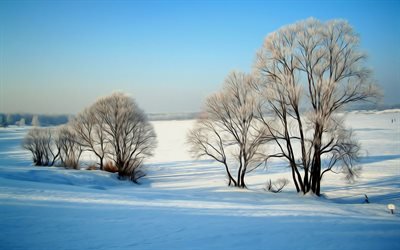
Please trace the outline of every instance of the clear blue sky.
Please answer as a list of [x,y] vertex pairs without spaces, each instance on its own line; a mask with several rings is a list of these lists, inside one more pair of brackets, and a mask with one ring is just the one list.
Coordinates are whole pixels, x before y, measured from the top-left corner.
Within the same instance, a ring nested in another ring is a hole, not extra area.
[[388,104],[400,103],[400,17],[400,1],[179,1],[0,1],[0,112],[63,113],[76,113],[95,101],[97,97],[107,95],[114,91],[123,91],[132,95],[146,112],[183,112],[198,111],[205,97],[219,88],[226,75],[233,70],[250,71],[256,52],[261,46],[266,35],[280,27],[312,16],[323,21],[335,18],[347,19],[361,37],[362,47],[369,55],[368,65],[374,70],[376,78],[385,92],[384,102]]

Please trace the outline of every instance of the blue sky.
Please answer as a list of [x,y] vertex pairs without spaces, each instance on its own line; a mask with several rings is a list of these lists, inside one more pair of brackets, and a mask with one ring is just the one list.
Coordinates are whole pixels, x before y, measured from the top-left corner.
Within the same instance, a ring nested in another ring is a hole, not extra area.
[[0,0],[0,112],[63,113],[76,113],[95,101],[97,97],[106,95],[116,91],[123,91],[132,95],[146,112],[190,112],[199,110],[205,97],[219,88],[225,77],[232,70],[250,71],[256,52],[261,46],[266,35],[280,27],[312,16],[323,21],[336,18],[347,19],[361,36],[362,48],[369,56],[368,64],[374,71],[376,79],[383,88],[385,95],[384,102],[388,104],[400,103],[398,96],[400,92],[400,21],[398,15],[400,8],[400,1],[227,1],[8,1]]

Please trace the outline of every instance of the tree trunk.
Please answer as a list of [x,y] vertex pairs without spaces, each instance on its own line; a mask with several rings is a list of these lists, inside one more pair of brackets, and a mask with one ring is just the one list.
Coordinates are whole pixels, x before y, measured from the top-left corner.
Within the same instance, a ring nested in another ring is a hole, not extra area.
[[298,184],[295,173],[295,170],[293,166],[291,167],[292,171],[292,176],[296,189],[298,193],[301,191]]
[[228,176],[229,182],[228,181],[228,186],[230,186],[233,181],[234,186],[238,186],[238,184],[232,176],[226,163],[224,163],[226,171]]
[[237,183],[238,187],[242,187],[241,178],[242,167],[243,167],[241,160],[240,159],[240,164],[237,175]]
[[319,152],[316,152],[314,156],[314,160],[312,170],[311,189],[313,193],[319,196],[320,194],[320,186],[321,164],[321,160]]
[[102,170],[104,169],[104,163],[103,162],[104,158],[102,157],[100,157],[100,165],[99,163],[100,167],[99,165],[101,171]]
[[320,195],[320,191],[321,161],[321,147],[323,130],[323,126],[322,126],[317,122],[316,121],[315,127],[314,142],[313,140],[314,146],[314,154],[312,163],[311,176],[311,188],[312,192],[318,196]]
[[241,177],[240,182],[241,185],[239,186],[242,188],[246,188],[245,182],[244,178],[245,180],[246,168],[246,167],[242,169]]
[[291,160],[290,165],[292,169],[292,177],[296,187],[297,192],[303,192],[305,195],[305,190],[301,175],[298,170],[295,162]]
[[304,170],[304,178],[303,180],[305,192],[306,193],[310,191],[309,175],[309,170],[310,169],[306,168]]
[[321,179],[319,176],[318,179],[316,190],[316,195],[319,196],[320,196],[320,189]]

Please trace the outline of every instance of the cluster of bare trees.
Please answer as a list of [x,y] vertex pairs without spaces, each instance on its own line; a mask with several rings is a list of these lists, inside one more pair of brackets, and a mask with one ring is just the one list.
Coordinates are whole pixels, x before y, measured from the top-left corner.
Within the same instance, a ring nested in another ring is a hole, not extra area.
[[97,157],[99,167],[102,171],[106,161],[113,162],[118,169],[119,178],[127,178],[135,182],[144,175],[140,169],[145,158],[151,156],[156,144],[156,135],[152,126],[148,121],[144,113],[138,106],[133,99],[121,93],[116,93],[100,99],[92,105],[80,113],[67,124],[57,129],[43,128],[34,128],[29,131],[23,143],[24,147],[32,152],[35,165],[47,166],[52,165],[59,159],[62,166],[70,168],[79,168],[79,161],[81,156],[84,151],[88,151]]
[[45,128],[35,127],[30,130],[25,137],[22,143],[23,147],[31,152],[33,157],[33,163],[37,166],[53,166],[59,160],[61,165],[65,167],[77,169],[79,166],[78,162],[82,151],[75,133],[71,130],[69,126],[64,125],[56,128]]
[[37,166],[53,166],[58,158],[60,153],[60,149],[54,137],[55,133],[53,128],[37,128],[35,127],[28,132],[23,141],[23,147],[28,150],[32,153],[32,157],[33,163]]
[[[343,117],[338,114],[347,105],[361,101],[367,101],[380,96],[379,91],[372,81],[370,72],[365,66],[365,55],[359,50],[359,37],[345,20],[334,20],[323,23],[315,19],[308,19],[282,28],[268,35],[263,46],[257,54],[255,66],[252,76],[236,73],[230,75],[221,91],[207,100],[202,117],[198,119],[196,127],[189,133],[188,140],[191,146],[191,150],[196,157],[208,156],[220,162],[225,166],[230,184],[244,188],[244,174],[272,158],[281,158],[286,160],[291,170],[293,182],[298,192],[312,192],[320,196],[321,180],[325,173],[332,171],[345,173],[348,178],[355,177],[359,168],[355,166],[360,148],[351,131],[344,126]],[[236,180],[231,176],[229,164],[237,166],[239,174]],[[273,145],[279,150],[267,151],[265,145]],[[229,161],[227,157],[228,153],[235,157]]]

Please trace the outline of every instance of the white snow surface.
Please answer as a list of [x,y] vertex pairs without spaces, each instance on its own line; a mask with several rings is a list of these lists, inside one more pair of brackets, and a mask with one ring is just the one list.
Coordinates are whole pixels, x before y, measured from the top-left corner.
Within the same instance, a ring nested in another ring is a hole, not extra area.
[[[264,188],[267,179],[290,178],[289,170],[282,161],[272,162],[267,169],[260,169],[247,176],[248,191],[227,187],[224,170],[219,164],[209,160],[193,160],[187,152],[184,137],[195,121],[165,121],[153,122],[158,138],[158,147],[154,155],[145,165],[147,176],[141,180],[140,185],[118,180],[115,174],[98,171],[70,170],[54,167],[33,167],[30,161],[31,155],[20,147],[21,141],[28,128],[12,128],[0,129],[0,249],[201,249],[400,249],[400,113],[396,110],[383,112],[354,112],[347,114],[347,125],[352,127],[361,143],[363,150],[360,164],[363,168],[361,176],[353,183],[349,183],[340,175],[328,174],[322,182],[322,197],[297,194],[291,184],[278,194],[266,192]],[[392,216],[387,208],[388,203],[393,203],[398,208]],[[370,203],[364,203],[364,194],[368,195]]]

